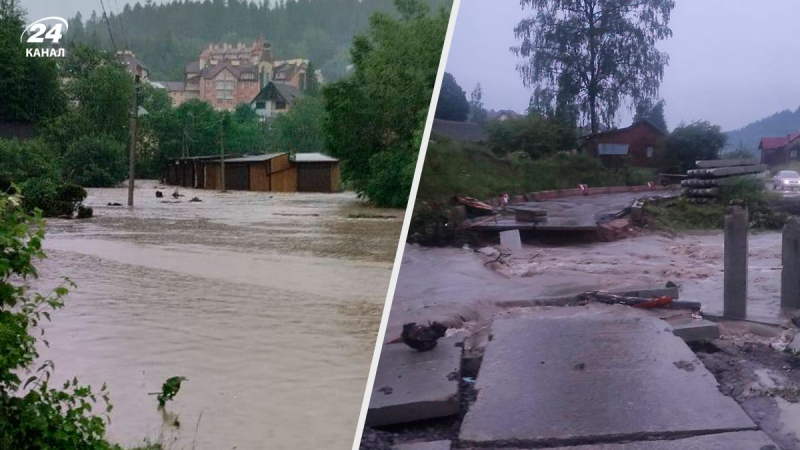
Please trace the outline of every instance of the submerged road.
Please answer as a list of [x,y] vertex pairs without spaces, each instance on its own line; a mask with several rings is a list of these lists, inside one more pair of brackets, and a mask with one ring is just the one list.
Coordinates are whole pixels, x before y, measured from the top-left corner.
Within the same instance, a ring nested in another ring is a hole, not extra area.
[[582,196],[567,197],[537,202],[526,202],[513,205],[547,210],[547,221],[539,224],[523,223],[517,222],[513,216],[505,216],[478,226],[474,228],[485,231],[499,231],[513,229],[532,229],[546,231],[592,231],[596,229],[598,223],[613,218],[631,206],[636,199],[659,197],[670,197],[680,194],[681,190],[668,190],[670,191],[632,192],[613,194],[598,194]]
[[[172,199],[173,187],[164,188],[165,198],[155,199],[155,183],[140,182],[134,208],[106,206],[110,202],[126,202],[125,189],[91,189],[86,203],[95,208],[95,218],[81,221],[48,220],[45,247],[49,257],[40,264],[39,288],[50,288],[66,275],[79,285],[68,297],[65,308],[53,314],[53,322],[44,327],[52,347],[42,349],[42,357],[54,360],[56,381],[75,377],[98,388],[107,381],[114,407],[108,437],[128,448],[147,440],[164,443],[164,448],[231,449],[281,449],[350,448],[359,411],[402,222],[402,211],[365,208],[354,194],[291,194],[179,190],[183,197]],[[166,412],[179,418],[180,428],[165,424],[154,397],[147,394],[158,390],[166,378],[179,375],[189,378]],[[187,202],[197,195],[203,202]]]

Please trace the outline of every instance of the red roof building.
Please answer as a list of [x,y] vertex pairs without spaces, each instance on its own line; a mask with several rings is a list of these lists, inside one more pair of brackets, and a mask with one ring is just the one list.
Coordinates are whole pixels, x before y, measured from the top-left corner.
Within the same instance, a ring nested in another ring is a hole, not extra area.
[[762,137],[759,146],[761,153],[761,163],[771,166],[786,164],[792,161],[798,160],[798,150],[800,150],[800,132],[794,133],[779,137]]

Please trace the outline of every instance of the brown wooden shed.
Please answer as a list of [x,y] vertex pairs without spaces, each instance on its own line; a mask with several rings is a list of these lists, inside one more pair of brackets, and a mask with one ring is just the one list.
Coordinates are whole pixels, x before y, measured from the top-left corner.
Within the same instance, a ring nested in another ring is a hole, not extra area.
[[298,180],[297,191],[302,192],[338,192],[340,189],[340,164],[338,159],[319,153],[296,153],[292,159],[297,168],[297,176]]
[[[291,192],[296,191],[297,177],[297,169],[291,164],[288,153],[272,153],[225,159],[225,180],[227,189],[236,190],[268,191],[279,192]],[[220,189],[221,185],[220,175],[220,160],[207,162],[205,170],[206,187],[210,189]]]
[[[225,179],[226,189],[271,192],[337,192],[340,188],[339,160],[320,153],[299,153],[292,156],[286,152],[235,157],[225,159]],[[216,190],[221,189],[220,169],[221,165],[218,157],[178,158],[168,161],[164,169],[163,179],[167,184]]]
[[634,123],[629,127],[611,130],[581,137],[587,153],[601,160],[604,165],[611,167],[618,167],[627,163],[638,166],[648,166],[653,164],[656,149],[662,146],[666,131],[646,120],[642,120]]

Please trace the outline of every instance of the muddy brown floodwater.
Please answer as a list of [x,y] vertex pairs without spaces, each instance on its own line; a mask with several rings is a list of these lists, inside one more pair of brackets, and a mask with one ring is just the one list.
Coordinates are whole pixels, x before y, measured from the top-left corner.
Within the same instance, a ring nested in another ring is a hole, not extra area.
[[[679,285],[681,299],[701,302],[706,313],[721,314],[723,309],[723,232],[705,232],[671,236],[660,233],[650,233],[609,243],[603,242],[557,246],[527,245],[501,263],[496,263],[492,248],[427,248],[416,245],[406,245],[386,334],[387,342],[400,334],[403,322],[441,320],[457,323],[460,319],[471,320],[491,314],[496,301],[528,300],[539,297],[572,295],[591,290],[621,290],[664,286],[669,280]],[[781,232],[750,233],[749,240],[748,315],[751,319],[772,323],[786,322],[780,310]]]
[[[40,264],[40,290],[54,286],[63,275],[79,284],[68,296],[66,308],[56,313],[45,329],[52,347],[42,349],[42,357],[55,361],[57,381],[77,375],[82,382],[98,386],[107,381],[114,407],[108,437],[126,446],[162,441],[167,449],[278,449],[347,448],[351,446],[402,222],[402,211],[367,208],[352,193],[330,194],[226,192],[181,189],[180,203],[173,203],[173,187],[164,188],[165,198],[155,199],[156,182],[140,182],[136,192],[136,208],[105,206],[110,202],[126,203],[125,189],[91,189],[86,203],[95,209],[95,218],[82,221],[48,220],[45,245],[49,258]],[[180,427],[166,425],[152,395],[166,378],[177,375],[189,378],[166,412],[178,416]],[[187,201],[197,195],[203,202]]]

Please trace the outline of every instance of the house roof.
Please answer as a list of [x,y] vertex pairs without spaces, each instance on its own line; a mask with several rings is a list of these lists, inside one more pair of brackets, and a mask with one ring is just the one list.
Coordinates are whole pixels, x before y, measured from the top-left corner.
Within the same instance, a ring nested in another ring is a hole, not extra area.
[[271,100],[280,97],[289,104],[293,103],[296,98],[300,95],[300,90],[292,85],[283,83],[269,82],[266,86],[265,85],[250,103],[252,103],[258,100]]
[[296,162],[302,163],[305,162],[335,162],[339,161],[338,159],[321,153],[295,153],[292,158]]
[[172,92],[178,92],[184,90],[184,82],[180,81],[162,81],[158,83],[164,87],[167,91]]
[[800,137],[800,132],[794,133],[779,137],[762,137],[759,145],[759,149],[765,150],[769,150],[782,148],[799,137]]
[[145,66],[138,60],[132,52],[128,51],[121,51],[117,54],[122,60],[127,69],[131,73],[135,73],[139,67],[143,70],[147,70]]
[[202,70],[201,75],[204,79],[211,79],[216,77],[221,72],[226,69],[236,78],[240,79],[244,73],[251,73],[254,75],[253,79],[257,79],[258,69],[255,65],[234,65],[228,61],[225,61],[221,63],[211,66],[207,66]]
[[641,125],[646,125],[650,127],[658,132],[663,135],[666,134],[666,130],[661,129],[660,127],[647,119],[643,119],[632,123],[630,126],[624,128],[612,129],[595,133],[594,135],[588,134],[579,137],[583,139],[594,136],[606,136],[620,133],[628,131],[637,127]]
[[226,159],[225,162],[228,163],[233,163],[256,162],[261,162],[269,160],[279,156],[285,154],[286,153],[271,153],[245,156],[236,158]]
[[487,119],[492,120],[496,119],[502,116],[515,117],[520,117],[521,115],[515,111],[511,110],[490,110],[487,115]]

